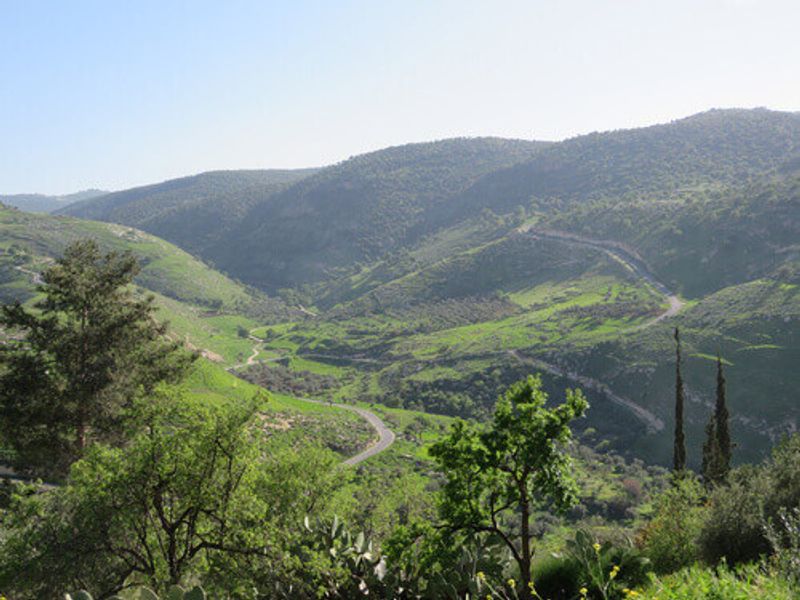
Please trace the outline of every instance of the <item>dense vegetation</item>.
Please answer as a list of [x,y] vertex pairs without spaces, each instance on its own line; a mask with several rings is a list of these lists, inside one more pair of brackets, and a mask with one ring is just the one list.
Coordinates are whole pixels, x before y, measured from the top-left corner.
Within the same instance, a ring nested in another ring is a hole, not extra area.
[[[791,391],[800,385],[796,369],[800,296],[798,292],[798,159],[800,116],[760,110],[712,110],[670,123],[634,130],[596,133],[552,144],[490,139],[460,139],[385,149],[310,173],[283,173],[284,180],[268,189],[248,187],[258,178],[277,177],[277,172],[212,173],[91,200],[74,208],[97,218],[132,223],[165,236],[239,278],[280,294],[295,314],[271,302],[264,318],[243,322],[198,319],[174,303],[164,312],[176,326],[229,365],[245,363],[253,350],[257,359],[275,359],[297,375],[281,373],[281,381],[315,379],[310,373],[334,378],[318,396],[352,397],[453,415],[486,418],[501,387],[509,385],[533,365],[543,371],[543,385],[554,394],[576,384],[596,391],[601,408],[588,417],[619,450],[667,465],[671,454],[665,421],[669,414],[671,373],[663,361],[672,325],[685,331],[686,428],[690,447],[702,438],[709,395],[708,364],[719,353],[729,367],[734,432],[746,448],[743,458],[759,459],[800,417]],[[686,302],[669,322],[649,323],[666,309],[664,297],[603,249],[535,237],[542,230],[562,231],[619,245]],[[248,329],[285,321],[264,344],[252,349],[248,339],[227,342],[230,326]]]
[[[796,566],[800,550],[800,437],[786,438],[762,464],[721,470],[728,418],[725,373],[721,360],[713,370],[718,400],[706,445],[705,482],[688,471],[677,471],[667,481],[663,471],[607,453],[604,438],[587,428],[574,441],[572,429],[589,407],[581,391],[567,392],[562,404],[551,401],[539,377],[523,378],[487,409],[487,422],[452,421],[420,413],[374,408],[399,436],[393,447],[354,470],[338,462],[369,442],[355,416],[328,403],[309,404],[244,383],[206,361],[165,372],[164,367],[183,356],[151,319],[153,306],[128,285],[137,268],[131,255],[102,254],[94,242],[77,242],[43,273],[38,304],[27,310],[16,304],[4,310],[18,330],[1,363],[4,382],[35,399],[22,420],[13,393],[0,396],[3,443],[8,449],[58,412],[70,451],[61,455],[60,485],[6,484],[0,523],[0,589],[11,598],[49,598],[86,589],[95,597],[156,597],[143,586],[170,597],[273,598],[464,598],[471,597],[543,599],[716,598],[722,589],[728,597],[790,599],[797,594]],[[292,329],[279,324],[247,334],[255,344],[279,343]],[[50,463],[18,450],[17,468],[39,474],[51,474]],[[287,358],[289,366],[320,369],[324,364]],[[52,382],[44,396],[30,382]],[[89,414],[93,420],[82,423],[71,415]]]
[[0,195],[0,203],[30,212],[50,213],[74,203],[98,197],[107,193],[100,190],[92,189],[76,193],[59,196],[50,196],[42,194],[22,194]]
[[[758,111],[715,111],[645,129],[594,134],[552,144],[492,139],[463,139],[386,149],[319,170],[210,173],[90,199],[70,211],[123,225],[0,209],[0,296],[23,306],[7,309],[2,372],[2,457],[18,469],[60,481],[59,488],[4,487],[0,589],[11,598],[58,597],[85,587],[97,597],[132,596],[145,584],[166,595],[171,585],[202,585],[211,597],[372,597],[621,598],[796,598],[800,539],[800,444],[796,438],[800,308],[800,116]],[[97,326],[76,330],[75,296],[52,300],[66,261],[94,256],[94,274],[111,286],[91,299],[118,307],[97,312]],[[392,446],[352,468],[340,464],[376,442],[376,430],[351,409],[369,410],[396,434]],[[174,370],[152,369],[187,355],[180,345],[208,357]],[[91,253],[67,249],[86,235],[98,241]],[[676,386],[674,328],[680,327],[680,385]],[[278,297],[239,283],[208,266],[212,264]],[[131,225],[174,240],[180,249]],[[682,442],[674,437],[677,406]]]

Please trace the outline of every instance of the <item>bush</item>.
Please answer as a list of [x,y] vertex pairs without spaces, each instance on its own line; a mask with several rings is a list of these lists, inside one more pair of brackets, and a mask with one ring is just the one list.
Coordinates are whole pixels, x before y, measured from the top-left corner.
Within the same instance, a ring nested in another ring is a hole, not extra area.
[[699,537],[701,555],[706,562],[713,565],[724,559],[731,564],[738,564],[757,561],[763,555],[768,553],[770,549],[764,530],[764,506],[765,498],[769,493],[769,483],[762,469],[744,467],[735,470],[730,474],[727,484],[717,488],[710,494],[708,515]]
[[785,438],[774,450],[768,462],[758,467],[743,467],[732,472],[726,484],[715,489],[711,494],[709,515],[699,539],[703,558],[710,563],[715,564],[724,557],[730,563],[754,562],[772,550],[764,527],[770,523],[777,523],[785,510],[800,506],[800,435]]
[[704,493],[703,486],[694,478],[689,476],[675,480],[673,485],[656,498],[654,518],[639,532],[639,545],[650,560],[656,573],[670,573],[694,563],[699,557],[697,542],[704,519],[705,510],[702,504]]
[[647,579],[647,566],[649,561],[639,553],[628,539],[617,545],[607,541],[601,545],[592,534],[584,530],[579,530],[573,540],[567,541],[567,550],[564,556],[555,555],[550,559],[539,563],[534,569],[534,584],[539,597],[551,600],[564,600],[576,598],[584,587],[589,598],[610,599],[625,598],[625,590],[643,584]]
[[796,600],[798,590],[793,588],[789,582],[758,565],[746,565],[733,570],[724,565],[714,570],[694,566],[664,578],[652,577],[650,585],[637,596],[644,600]]
[[771,522],[766,528],[766,533],[773,551],[773,563],[782,575],[796,585],[800,586],[800,506],[792,510],[783,510],[780,514],[777,522]]
[[570,600],[578,596],[583,569],[573,558],[561,556],[551,556],[536,563],[533,570],[533,579],[535,588],[542,598],[550,600]]

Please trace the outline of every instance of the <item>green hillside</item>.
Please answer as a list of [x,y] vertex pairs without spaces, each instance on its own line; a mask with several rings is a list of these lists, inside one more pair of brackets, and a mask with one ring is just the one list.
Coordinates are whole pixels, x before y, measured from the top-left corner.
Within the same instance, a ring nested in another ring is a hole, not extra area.
[[241,355],[245,357],[250,354],[252,342],[237,335],[239,328],[251,328],[264,321],[275,321],[302,315],[280,301],[230,279],[168,242],[130,227],[83,220],[69,217],[32,214],[9,208],[0,208],[0,297],[3,302],[28,301],[36,295],[35,283],[41,270],[71,242],[83,238],[95,238],[104,250],[130,251],[139,259],[143,268],[136,281],[144,290],[155,295],[162,317],[171,322],[173,331],[198,349],[209,350],[216,359],[233,365]]
[[97,189],[91,189],[71,194],[57,196],[40,194],[24,194],[0,195],[0,203],[27,211],[34,212],[50,213],[66,207],[71,204],[98,197],[108,193]]
[[[671,329],[680,324],[691,352],[687,366],[693,409],[687,414],[693,434],[701,430],[712,388],[710,360],[719,350],[731,364],[731,404],[738,413],[733,428],[748,447],[740,456],[757,456],[800,417],[791,393],[797,344],[797,297],[793,292],[800,270],[799,115],[762,110],[713,110],[671,123],[639,129],[592,134],[552,144],[480,138],[407,145],[367,154],[272,187],[257,199],[246,181],[266,173],[210,174],[106,196],[76,206],[97,218],[136,223],[174,239],[227,272],[263,289],[275,290],[304,312],[269,309],[265,314],[208,314],[197,307],[208,305],[185,290],[178,293],[180,275],[166,292],[150,281],[146,286],[163,293],[161,305],[179,333],[226,365],[251,366],[253,377],[284,389],[479,418],[490,410],[499,389],[529,372],[543,370],[547,389],[556,393],[573,386],[588,388],[597,407],[589,420],[623,451],[664,463],[669,456]],[[624,261],[635,260],[666,288],[655,287]],[[536,231],[554,231],[590,240],[541,238]],[[685,304],[676,315],[666,310],[681,296]],[[208,218],[212,206],[217,210],[231,213]],[[254,339],[236,335],[254,329]],[[663,289],[679,294],[670,301]]]
[[124,224],[146,231],[177,244],[195,254],[202,254],[209,245],[225,237],[231,227],[237,223],[252,206],[266,201],[277,191],[314,173],[316,169],[266,170],[214,171],[108,194],[72,204],[58,212],[83,218]]

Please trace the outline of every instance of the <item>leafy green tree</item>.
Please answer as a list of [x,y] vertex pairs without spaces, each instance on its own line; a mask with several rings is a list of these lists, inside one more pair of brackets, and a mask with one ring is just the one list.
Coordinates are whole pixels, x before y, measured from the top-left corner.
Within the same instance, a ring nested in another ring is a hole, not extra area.
[[685,391],[681,371],[681,347],[678,327],[674,331],[674,336],[676,344],[676,390],[675,413],[674,447],[673,454],[673,468],[675,472],[680,472],[685,470],[686,466],[686,455],[685,438],[683,426],[685,398]]
[[166,395],[140,406],[140,430],[124,449],[95,444],[73,465],[66,485],[44,493],[18,498],[6,516],[6,533],[0,545],[0,589],[17,599],[58,597],[63,589],[85,589],[102,598],[129,585],[148,585],[159,591],[202,578],[208,590],[236,594],[252,588],[259,572],[274,579],[287,569],[296,575],[302,557],[287,555],[293,532],[300,532],[303,516],[320,510],[340,478],[335,457],[327,451],[274,446],[261,427],[258,400],[239,406],[202,406]]
[[548,504],[556,510],[564,510],[576,502],[577,486],[571,474],[571,460],[562,447],[571,439],[570,422],[586,413],[588,403],[580,391],[567,391],[566,402],[553,408],[546,408],[547,394],[542,390],[540,377],[529,377],[513,385],[498,401],[491,421],[487,426],[469,425],[462,421],[456,421],[448,436],[431,447],[431,454],[447,478],[441,495],[440,515],[446,526],[455,531],[484,532],[499,537],[513,557],[520,571],[520,599],[532,598],[530,589],[534,539],[531,523],[535,511]]
[[19,469],[49,475],[64,474],[70,463],[81,456],[92,441],[116,442],[124,432],[126,416],[135,398],[151,392],[159,382],[179,380],[194,357],[165,337],[166,326],[155,321],[153,298],[136,296],[130,284],[140,269],[132,254],[101,253],[96,241],[84,240],[68,245],[63,257],[43,273],[40,290],[45,296],[31,311],[17,303],[3,307],[0,323],[14,334],[14,340],[0,350],[3,369],[0,379],[0,429],[6,442],[17,452]]

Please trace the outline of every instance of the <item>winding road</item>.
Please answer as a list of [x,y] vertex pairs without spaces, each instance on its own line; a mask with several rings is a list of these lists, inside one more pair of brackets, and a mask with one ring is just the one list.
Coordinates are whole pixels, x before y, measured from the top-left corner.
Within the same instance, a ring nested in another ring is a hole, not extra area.
[[41,273],[29,270],[21,266],[16,266],[15,269],[31,277],[32,281],[34,285],[42,285],[44,282]]
[[343,461],[343,464],[353,466],[358,464],[371,457],[376,455],[385,450],[394,443],[396,436],[376,414],[368,410],[358,407],[345,404],[335,403],[331,404],[323,401],[314,400],[306,398],[301,398],[302,400],[318,404],[325,404],[356,413],[369,423],[378,435],[378,440],[361,452]]
[[[346,404],[333,403],[305,398],[298,399],[312,403],[331,406],[356,413],[369,423],[378,435],[378,440],[359,453],[343,461],[344,465],[354,466],[385,450],[393,444],[396,438],[394,432],[374,413],[366,409]],[[246,362],[230,367],[227,371],[232,372],[239,368],[254,364],[259,351],[259,347],[265,340],[255,337],[251,331],[248,337],[255,342],[251,355]]]
[[678,313],[685,303],[662,282],[658,280],[641,257],[635,251],[616,241],[600,240],[562,231],[535,228],[531,226],[526,228],[520,228],[518,232],[528,234],[536,238],[592,248],[604,252],[623,265],[636,276],[644,281],[665,298],[668,303],[668,308],[662,313],[648,322],[634,327],[629,330],[640,330],[651,326]]
[[[521,233],[530,235],[536,238],[592,248],[606,253],[662,295],[668,303],[668,307],[659,315],[648,321],[625,330],[622,333],[644,329],[677,314],[684,305],[683,301],[663,283],[657,279],[645,262],[636,252],[620,243],[612,241],[594,239],[566,232],[528,227],[517,230]],[[657,432],[663,430],[665,426],[664,421],[654,414],[636,403],[613,392],[608,385],[596,379],[577,373],[538,359],[521,355],[516,349],[507,352],[518,360],[526,363],[551,374],[571,379],[586,388],[600,392],[613,402],[627,409],[638,419],[644,423],[650,432]]]

